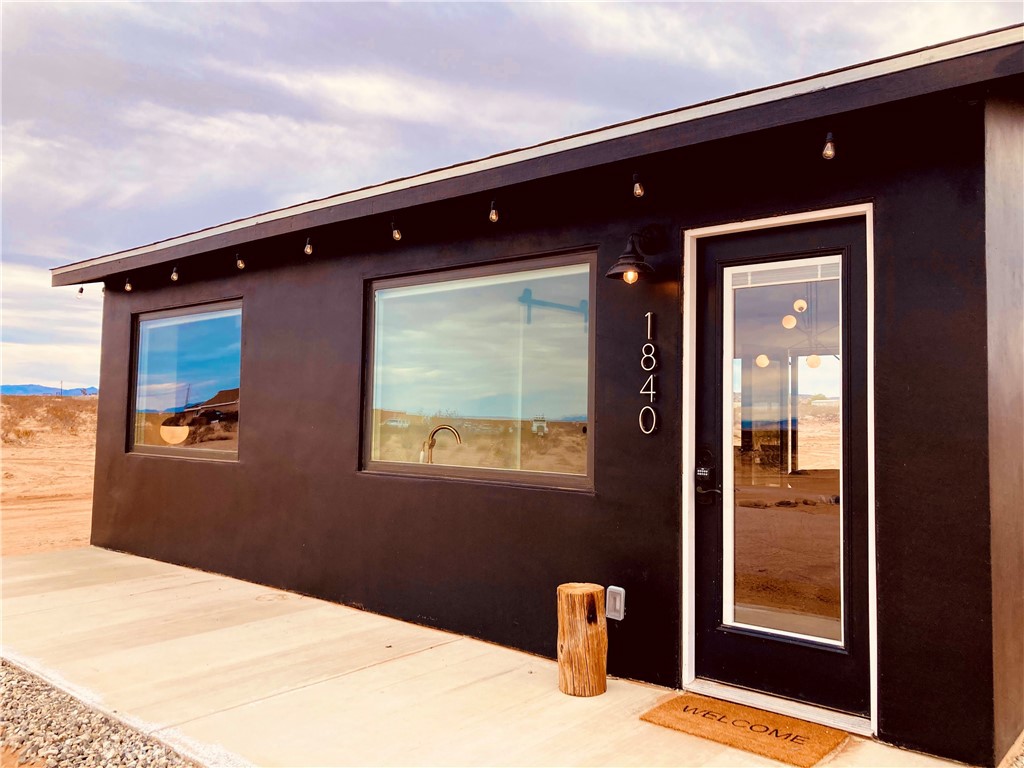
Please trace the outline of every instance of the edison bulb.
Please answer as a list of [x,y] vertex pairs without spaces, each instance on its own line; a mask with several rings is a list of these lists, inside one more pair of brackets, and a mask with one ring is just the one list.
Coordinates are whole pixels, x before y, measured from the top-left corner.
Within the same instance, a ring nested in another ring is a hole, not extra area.
[[312,255],[313,251],[313,247],[310,240],[312,239],[308,238],[304,248],[305,255]]
[[497,222],[499,218],[498,212],[495,208],[491,208],[488,219],[493,223]]
[[770,360],[767,355],[763,354],[759,354],[755,359],[755,364],[761,368],[765,368],[769,366]]
[[639,274],[636,270],[629,270],[623,273],[623,280],[628,284],[633,284],[637,282]]
[[173,281],[178,281],[179,277],[178,270],[177,272],[176,266],[172,271],[170,278]]
[[826,141],[822,153],[822,157],[827,160],[833,159],[836,155],[835,144],[831,133],[827,133]]
[[125,287],[124,285],[124,289],[126,292],[130,292],[133,290],[132,285],[129,280],[126,280]]
[[639,198],[643,197],[645,191],[643,186],[641,182],[638,181],[633,184],[633,193],[634,197]]
[[243,270],[246,266],[244,261],[243,259],[239,257],[240,258],[236,258],[236,266],[239,270]]
[[797,318],[793,315],[788,314],[783,317],[781,322],[784,328],[788,329],[792,329],[796,327],[797,323]]
[[393,227],[392,236],[395,241],[399,241],[402,239],[402,235],[399,229]]
[[821,364],[821,358],[816,354],[812,354],[807,357],[807,363],[808,367],[814,369],[818,368]]
[[802,313],[806,311],[808,306],[807,301],[803,299],[796,299],[793,304],[793,309],[798,313]]

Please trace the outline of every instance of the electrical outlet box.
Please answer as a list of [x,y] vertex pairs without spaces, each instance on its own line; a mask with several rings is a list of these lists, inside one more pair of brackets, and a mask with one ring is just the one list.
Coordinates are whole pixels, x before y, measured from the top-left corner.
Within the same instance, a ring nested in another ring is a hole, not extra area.
[[624,618],[625,608],[625,592],[624,588],[616,586],[608,586],[606,593],[606,617],[610,619],[621,620]]

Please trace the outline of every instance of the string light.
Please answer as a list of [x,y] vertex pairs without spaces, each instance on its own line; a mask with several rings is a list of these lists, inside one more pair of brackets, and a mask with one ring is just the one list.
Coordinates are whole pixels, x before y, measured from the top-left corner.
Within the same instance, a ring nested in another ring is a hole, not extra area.
[[124,287],[125,292],[131,292],[133,289],[131,282],[130,284],[130,279],[126,279],[126,281]]
[[633,186],[632,190],[634,198],[641,198],[644,196],[645,192],[644,186],[640,180],[639,174],[633,173]]
[[176,282],[179,280],[179,276],[178,271],[176,266],[175,266],[172,271],[170,278],[172,281]]
[[822,151],[822,157],[827,160],[833,159],[836,155],[836,150],[832,132],[827,132],[826,141]]
[[397,227],[393,220],[391,223],[391,231],[392,237],[396,242],[402,240],[402,233]]
[[245,269],[245,261],[241,258],[239,254],[236,254],[236,258],[235,263],[237,269],[241,270]]
[[308,237],[305,245],[304,250],[305,255],[312,255],[313,251],[313,246],[311,242],[311,238]]
[[492,201],[491,203],[489,215],[488,217],[490,222],[495,223],[499,220],[499,214],[496,206],[496,202]]

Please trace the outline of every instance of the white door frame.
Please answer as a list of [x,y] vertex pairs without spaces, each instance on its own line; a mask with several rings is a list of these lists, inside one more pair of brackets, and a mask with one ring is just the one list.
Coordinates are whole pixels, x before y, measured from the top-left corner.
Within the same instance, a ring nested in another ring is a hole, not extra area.
[[[877,637],[875,515],[875,460],[873,207],[870,202],[852,205],[684,230],[683,240],[683,353],[682,376],[683,405],[682,422],[682,613],[682,685],[686,689],[838,727],[851,732],[868,735],[877,734]],[[867,370],[868,550],[870,719],[837,713],[823,708],[696,678],[695,641],[695,498],[693,476],[695,465],[696,362],[695,355],[697,334],[696,311],[696,255],[698,242],[701,238],[851,217],[863,217],[866,230],[867,314]]]

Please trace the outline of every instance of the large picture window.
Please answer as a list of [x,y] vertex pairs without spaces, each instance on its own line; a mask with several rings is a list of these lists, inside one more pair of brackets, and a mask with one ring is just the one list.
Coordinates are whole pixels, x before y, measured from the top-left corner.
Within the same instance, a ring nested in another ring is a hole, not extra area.
[[371,467],[376,463],[436,473],[429,465],[443,466],[445,474],[506,477],[516,472],[576,477],[578,486],[590,475],[591,312],[591,264],[579,256],[484,270],[467,270],[425,279],[382,282],[374,285],[368,453]]
[[140,452],[206,455],[222,458],[237,457],[239,434],[241,336],[241,302],[226,302],[202,307],[147,314],[138,318],[136,338],[136,369],[133,417],[133,448]]

